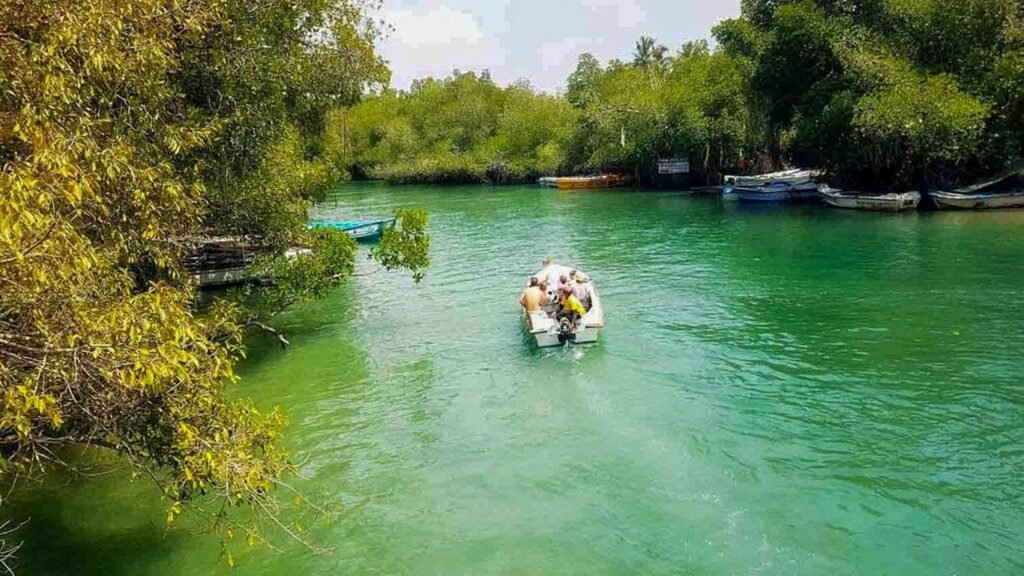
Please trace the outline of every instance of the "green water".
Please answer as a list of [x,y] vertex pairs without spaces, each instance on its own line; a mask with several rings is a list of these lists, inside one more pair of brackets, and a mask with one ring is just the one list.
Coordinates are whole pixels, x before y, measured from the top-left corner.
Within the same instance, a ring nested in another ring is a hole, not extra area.
[[[335,523],[311,527],[313,538],[334,551],[317,557],[296,549],[240,553],[238,574],[982,574],[1024,574],[1024,212],[879,215],[830,211],[822,207],[757,209],[671,193],[603,192],[567,194],[530,188],[399,188],[349,184],[316,215],[332,219],[384,214],[403,206],[421,206],[432,213],[433,267],[422,286],[400,273],[362,276],[324,302],[295,309],[277,322],[295,344],[287,353],[257,337],[239,390],[264,406],[284,405],[292,417],[288,444],[309,457],[300,486],[345,508]],[[223,574],[216,541],[181,529],[165,531],[160,500],[147,483],[128,484],[123,474],[31,493],[18,507],[30,514],[22,574]],[[600,287],[610,324],[596,347],[537,351],[523,334],[515,301],[525,277],[548,255],[587,270]]]

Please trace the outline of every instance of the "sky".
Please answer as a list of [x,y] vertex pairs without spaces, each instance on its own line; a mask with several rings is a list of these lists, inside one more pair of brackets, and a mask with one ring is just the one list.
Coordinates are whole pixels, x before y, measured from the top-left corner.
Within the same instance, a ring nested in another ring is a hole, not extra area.
[[379,49],[393,71],[392,88],[407,89],[414,79],[427,76],[444,77],[455,69],[478,72],[487,68],[496,82],[505,85],[525,77],[536,88],[549,92],[562,91],[567,76],[574,70],[579,53],[590,52],[604,62],[613,58],[628,59],[638,36],[648,35],[674,50],[687,41],[710,37],[710,29],[718,22],[739,15],[739,0],[385,0],[382,17],[393,27]]

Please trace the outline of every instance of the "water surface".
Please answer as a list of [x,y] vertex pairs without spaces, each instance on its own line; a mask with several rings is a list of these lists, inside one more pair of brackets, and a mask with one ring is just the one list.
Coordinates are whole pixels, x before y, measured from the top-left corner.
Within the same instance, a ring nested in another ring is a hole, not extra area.
[[[434,266],[420,286],[403,274],[380,273],[358,278],[323,302],[296,308],[277,322],[295,344],[287,353],[257,336],[239,390],[263,406],[284,405],[293,419],[287,443],[309,459],[300,486],[345,508],[335,523],[311,527],[312,536],[335,552],[317,557],[299,551],[240,553],[239,574],[950,574],[1024,574],[1024,262],[1024,212],[875,215],[808,207],[756,208],[669,193],[618,191],[568,194],[532,188],[429,188],[346,185],[315,213],[326,220],[381,215],[409,205],[430,211]],[[131,484],[120,475],[34,493],[21,506],[33,515],[22,574],[219,574],[217,541],[180,530],[165,531],[159,496],[145,483]],[[545,255],[582,268],[598,282],[610,325],[596,347],[538,351],[524,335],[515,303],[520,286]]]

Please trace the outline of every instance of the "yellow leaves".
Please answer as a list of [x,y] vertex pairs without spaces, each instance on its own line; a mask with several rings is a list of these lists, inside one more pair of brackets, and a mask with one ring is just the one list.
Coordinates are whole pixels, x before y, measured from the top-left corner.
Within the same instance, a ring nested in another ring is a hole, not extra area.
[[63,422],[63,418],[58,406],[57,400],[54,396],[47,394],[41,394],[32,386],[24,384],[7,388],[3,396],[3,405],[0,414],[0,428],[15,430],[19,438],[26,439],[32,435],[36,427],[48,426],[56,430]]
[[185,440],[189,443],[193,442],[195,438],[195,433],[191,427],[187,423],[183,422],[179,422],[179,429],[184,436],[185,436]]
[[[15,435],[27,453],[60,430],[60,438],[97,438],[124,449],[141,471],[162,466],[167,483],[168,525],[183,513],[183,502],[204,494],[224,494],[234,506],[267,499],[280,475],[292,472],[285,453],[274,445],[283,417],[225,399],[222,387],[239,379],[233,368],[243,351],[237,307],[219,306],[201,315],[192,311],[194,293],[176,275],[183,238],[203,224],[201,209],[220,181],[201,181],[219,166],[211,154],[196,154],[224,129],[245,120],[196,109],[170,72],[184,69],[178,58],[205,25],[226,15],[227,3],[132,0],[78,3],[62,2],[18,2],[28,17],[16,23],[33,40],[12,53],[0,51],[0,76],[16,80],[5,88],[0,131],[9,159],[0,169],[0,259],[7,261],[0,290],[0,312],[31,350],[0,366],[0,426]],[[263,159],[275,181],[269,184],[243,173],[257,192],[281,182],[289,194],[271,198],[271,216],[304,222],[305,197],[330,176],[329,165],[304,160],[302,140],[294,129],[285,144],[288,157]],[[257,154],[265,155],[270,132],[249,136]],[[256,543],[256,532],[246,532],[248,545]],[[0,9],[0,30],[10,24]],[[166,284],[148,284],[154,278],[170,278]],[[285,229],[281,236],[289,241],[295,234]],[[191,159],[204,156],[206,166]]]
[[169,525],[173,524],[176,520],[183,512],[182,503],[179,501],[175,501],[169,509],[167,514],[166,523]]

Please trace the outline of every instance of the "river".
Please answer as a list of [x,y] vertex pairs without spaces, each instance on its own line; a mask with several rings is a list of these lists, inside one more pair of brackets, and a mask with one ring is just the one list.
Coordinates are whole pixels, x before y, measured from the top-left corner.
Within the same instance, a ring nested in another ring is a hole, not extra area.
[[[319,219],[382,215],[404,205],[430,211],[433,265],[421,286],[400,272],[362,275],[322,302],[297,307],[277,321],[294,345],[283,353],[268,339],[255,337],[237,391],[263,406],[284,405],[292,418],[286,443],[309,459],[297,484],[342,508],[337,520],[309,526],[309,535],[334,552],[315,556],[291,546],[283,553],[237,550],[238,574],[922,574],[1021,574],[1024,562],[1024,212],[879,215],[806,207],[754,208],[667,192],[607,191],[569,194],[527,187],[396,187],[350,184],[314,212]],[[22,574],[172,575],[225,573],[216,539],[163,526],[164,510],[154,489],[121,473],[71,485],[39,488],[18,504],[34,518],[25,529]],[[546,255],[588,271],[599,286],[609,322],[598,346],[538,351],[524,335],[515,301],[526,278]]]

